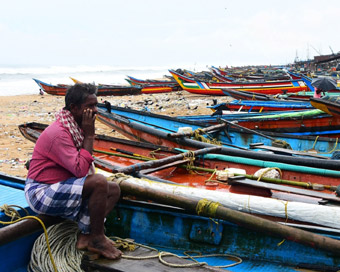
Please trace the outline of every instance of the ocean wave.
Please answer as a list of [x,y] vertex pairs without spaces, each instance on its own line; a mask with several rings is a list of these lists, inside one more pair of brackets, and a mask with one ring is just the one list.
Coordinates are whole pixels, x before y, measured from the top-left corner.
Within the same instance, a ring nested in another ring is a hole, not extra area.
[[133,72],[162,71],[167,70],[170,68],[168,67],[155,66],[153,67],[147,66],[143,67],[137,66],[133,67],[129,66],[130,67],[116,66],[109,66],[105,65],[101,66],[100,65],[94,66],[85,66],[79,65],[81,66],[61,66],[39,67],[0,67],[0,75],[33,75],[31,74],[49,75],[67,73],[85,73],[108,72]]

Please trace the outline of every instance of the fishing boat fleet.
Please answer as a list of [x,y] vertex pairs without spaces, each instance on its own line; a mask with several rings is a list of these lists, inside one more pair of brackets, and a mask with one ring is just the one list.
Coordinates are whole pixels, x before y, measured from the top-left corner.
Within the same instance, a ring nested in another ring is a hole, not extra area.
[[[230,98],[231,102],[209,106],[212,110],[212,115],[196,115],[172,117],[136,109],[111,105],[109,97],[104,103],[98,104],[97,120],[126,138],[117,138],[96,134],[93,152],[96,171],[110,178],[120,179],[119,183],[122,193],[122,200],[106,220],[107,236],[119,236],[124,243],[138,245],[136,251],[125,251],[120,261],[103,261],[84,254],[80,255],[79,264],[84,271],[261,271],[296,271],[300,269],[310,269],[314,271],[338,271],[340,267],[340,147],[339,100],[337,95],[340,90],[336,79],[326,78],[327,88],[316,78],[283,69],[245,69],[241,71],[211,67],[210,71],[197,73],[179,69],[168,71],[172,75],[162,80],[142,80],[129,76],[127,80],[131,86],[98,85],[98,95],[109,96],[185,91],[197,95],[216,97],[224,96]],[[38,222],[24,214],[26,210],[35,217],[24,200],[24,179],[0,174],[0,189],[5,192],[0,200],[0,221],[4,226],[0,230],[0,252],[6,261],[0,264],[0,271],[26,271],[30,263],[32,249],[37,238],[43,231]],[[36,123],[25,123],[18,126],[23,137],[34,143],[48,124]],[[35,79],[40,88],[48,94],[65,95],[68,85],[51,85]],[[18,223],[6,225],[7,207],[14,203]],[[55,218],[38,216],[47,225],[66,224]],[[314,88],[323,89],[324,97],[313,98]],[[12,255],[19,250],[21,254],[20,260]]]

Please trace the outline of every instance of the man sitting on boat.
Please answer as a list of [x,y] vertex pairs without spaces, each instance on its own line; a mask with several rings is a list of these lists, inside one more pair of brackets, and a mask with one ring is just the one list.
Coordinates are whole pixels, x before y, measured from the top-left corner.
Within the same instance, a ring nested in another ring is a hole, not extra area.
[[94,174],[92,153],[95,134],[95,120],[97,112],[97,90],[95,86],[90,84],[76,84],[68,89],[65,98],[65,107],[56,114],[56,120],[42,132],[36,143],[30,164],[25,189],[26,198],[32,210],[39,214],[45,214],[70,219],[77,222],[80,231],[76,247],[81,250],[89,250],[110,259],[118,259],[122,253],[114,247],[114,243],[104,235],[104,222],[105,218],[115,205],[120,196],[120,188],[116,183],[110,182],[102,175]]

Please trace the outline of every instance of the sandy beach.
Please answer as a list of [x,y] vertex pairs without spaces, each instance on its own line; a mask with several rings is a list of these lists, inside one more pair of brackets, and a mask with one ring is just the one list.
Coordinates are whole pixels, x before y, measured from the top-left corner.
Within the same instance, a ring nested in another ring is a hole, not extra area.
[[[34,143],[24,138],[18,129],[18,125],[28,122],[37,122],[47,124],[54,122],[54,113],[64,106],[64,97],[45,94],[45,95],[0,96],[0,172],[21,177],[26,177],[27,171],[25,167],[25,162],[31,157],[34,147]],[[130,107],[136,109],[147,109],[152,112],[171,116],[184,115],[211,114],[213,112],[205,106],[212,105],[212,99],[215,97],[193,95],[184,91],[181,92],[161,94],[145,94],[133,96],[120,96],[98,97],[98,102],[108,101],[113,105]],[[98,122],[96,124],[96,133],[119,137],[124,137]],[[226,97],[217,98],[219,103],[226,101]]]

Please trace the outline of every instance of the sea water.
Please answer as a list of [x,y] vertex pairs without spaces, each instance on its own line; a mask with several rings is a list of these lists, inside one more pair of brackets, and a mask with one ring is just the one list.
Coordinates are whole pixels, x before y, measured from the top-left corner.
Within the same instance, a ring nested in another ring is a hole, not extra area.
[[[6,96],[32,94],[39,94],[39,87],[32,78],[35,78],[46,83],[55,85],[58,84],[74,84],[70,77],[74,78],[84,83],[107,84],[128,85],[126,79],[128,75],[140,79],[158,79],[162,78],[166,75],[170,76],[168,69],[176,69],[180,67],[126,67],[104,66],[53,66],[49,67],[0,67],[0,96]],[[185,69],[191,69],[189,67]],[[194,68],[190,70],[196,70]]]

